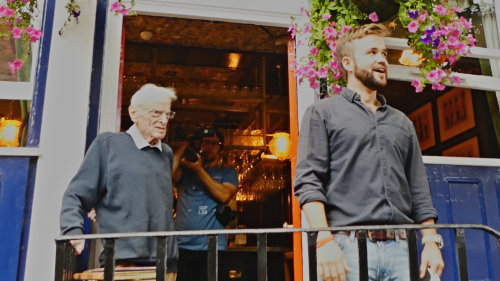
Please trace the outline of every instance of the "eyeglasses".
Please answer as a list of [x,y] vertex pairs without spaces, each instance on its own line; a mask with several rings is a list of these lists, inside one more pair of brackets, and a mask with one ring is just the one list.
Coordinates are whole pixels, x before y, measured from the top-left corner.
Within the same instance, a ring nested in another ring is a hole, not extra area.
[[165,114],[166,118],[169,119],[169,120],[174,118],[175,114],[175,112],[173,111],[165,112],[158,110],[152,110],[150,111],[149,112],[150,116],[155,119],[160,118]]

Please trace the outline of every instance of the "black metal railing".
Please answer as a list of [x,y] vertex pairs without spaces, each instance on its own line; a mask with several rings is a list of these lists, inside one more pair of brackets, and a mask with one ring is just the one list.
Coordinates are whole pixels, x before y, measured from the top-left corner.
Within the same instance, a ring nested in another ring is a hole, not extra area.
[[500,232],[488,226],[475,224],[437,224],[432,226],[414,225],[383,225],[317,228],[292,228],[252,229],[207,230],[191,231],[149,232],[106,234],[99,234],[64,236],[56,238],[56,256],[55,281],[72,281],[75,269],[75,255],[69,241],[75,239],[84,239],[89,240],[102,239],[106,240],[103,250],[104,262],[104,281],[114,281],[115,265],[115,259],[114,254],[115,240],[134,237],[150,237],[157,238],[156,281],[164,281],[166,269],[166,259],[165,255],[167,246],[166,238],[187,235],[204,235],[208,236],[207,276],[209,281],[218,281],[218,273],[219,254],[217,242],[219,235],[227,235],[244,234],[257,236],[257,281],[268,281],[267,239],[269,234],[275,234],[306,233],[307,237],[308,264],[302,266],[308,266],[310,281],[317,281],[316,254],[316,239],[319,231],[328,230],[333,232],[342,231],[357,231],[360,281],[368,281],[368,271],[366,239],[368,230],[404,229],[407,233],[407,237],[410,272],[409,281],[419,281],[419,273],[417,239],[417,230],[426,228],[441,229],[449,229],[453,230],[456,263],[458,280],[463,281],[469,280],[467,262],[466,240],[465,231],[473,229],[481,231],[496,238],[498,250],[500,255]]

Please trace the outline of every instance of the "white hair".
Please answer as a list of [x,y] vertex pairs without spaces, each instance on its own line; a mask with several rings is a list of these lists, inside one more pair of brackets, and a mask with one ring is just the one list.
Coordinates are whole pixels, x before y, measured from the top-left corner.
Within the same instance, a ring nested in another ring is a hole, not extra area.
[[136,92],[134,94],[131,99],[131,106],[142,106],[151,104],[168,98],[171,102],[177,99],[174,88],[166,87],[160,87],[150,83],[144,85]]

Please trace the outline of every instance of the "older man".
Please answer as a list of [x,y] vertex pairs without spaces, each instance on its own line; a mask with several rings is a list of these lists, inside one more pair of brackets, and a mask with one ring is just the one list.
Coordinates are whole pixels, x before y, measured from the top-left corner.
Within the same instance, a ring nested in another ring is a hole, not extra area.
[[[96,211],[99,228],[102,233],[161,231],[174,230],[173,213],[173,197],[171,171],[173,167],[173,154],[171,148],[161,141],[166,135],[168,121],[175,116],[171,109],[171,102],[176,99],[175,91],[170,88],[164,88],[147,83],[132,96],[129,114],[134,123],[127,132],[113,133],[102,133],[95,139],[88,150],[81,166],[69,185],[63,197],[60,221],[62,235],[83,234],[84,215],[94,207]],[[117,239],[115,256],[117,265],[154,265],[156,257],[156,240],[148,238]],[[169,239],[167,249],[167,280],[174,280],[177,269],[177,247],[175,239]],[[78,255],[84,248],[84,240],[70,241]]]

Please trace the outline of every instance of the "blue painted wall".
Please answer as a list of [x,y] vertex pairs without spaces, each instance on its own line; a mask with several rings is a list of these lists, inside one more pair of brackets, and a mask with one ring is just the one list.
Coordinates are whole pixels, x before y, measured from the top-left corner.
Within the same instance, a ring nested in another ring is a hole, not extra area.
[[[439,214],[438,223],[475,224],[485,224],[500,231],[500,167],[485,167],[442,165],[426,165],[434,204]],[[500,261],[498,245],[496,239],[477,230],[467,230],[465,233],[467,252],[469,280],[500,280]],[[439,230],[445,241],[445,247],[442,252],[445,260],[445,269],[441,280],[458,280],[457,273],[453,235],[452,230]]]
[[27,196],[28,187],[29,157],[1,157],[0,162],[0,253],[0,279],[3,281],[17,280],[18,266],[20,259],[22,236],[25,215],[26,203],[29,199]]

